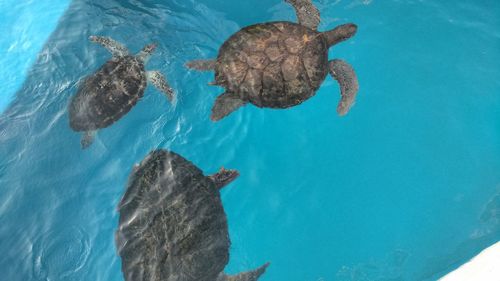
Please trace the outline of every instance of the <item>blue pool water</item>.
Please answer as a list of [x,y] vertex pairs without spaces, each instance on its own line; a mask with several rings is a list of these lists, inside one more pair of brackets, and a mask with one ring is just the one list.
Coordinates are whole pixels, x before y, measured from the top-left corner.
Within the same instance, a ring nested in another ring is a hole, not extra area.
[[2,93],[0,96],[0,113],[4,110],[25,78],[26,73],[35,60],[38,53],[52,31],[56,26],[59,18],[65,11],[70,1],[66,0],[36,1],[32,0],[28,1],[8,0],[2,0],[0,3],[0,11],[2,16],[0,20],[0,30],[2,33],[0,40],[0,77],[2,77],[0,88]]
[[[25,78],[17,68],[20,58],[1,59],[2,82],[23,81],[12,102],[0,117],[0,280],[123,280],[113,238],[118,222],[116,206],[122,195],[132,166],[154,148],[170,148],[191,160],[209,174],[223,167],[239,169],[241,177],[221,192],[233,243],[226,272],[234,273],[272,262],[262,280],[315,281],[416,280],[435,280],[500,238],[500,20],[500,1],[429,1],[327,0],[315,1],[322,14],[321,31],[352,21],[360,27],[356,36],[330,50],[330,58],[342,58],[354,65],[361,83],[357,103],[346,117],[339,118],[335,111],[339,95],[338,85],[329,76],[316,95],[301,105],[287,110],[270,110],[247,106],[215,124],[208,118],[213,101],[222,89],[208,85],[214,74],[187,71],[182,65],[189,59],[215,57],[222,42],[239,29],[253,23],[275,20],[295,20],[293,9],[281,0],[263,1],[186,0],[159,1],[111,0],[107,1],[73,0],[37,56],[29,54],[33,63]],[[146,69],[158,69],[167,76],[179,97],[173,106],[154,88],[149,86],[144,97],[131,112],[114,125],[99,132],[96,142],[87,150],[80,150],[80,135],[69,129],[67,107],[80,79],[98,68],[110,56],[104,49],[88,42],[88,35],[109,35],[136,51],[154,40],[160,45]],[[12,23],[1,19],[2,28],[10,31],[9,41],[18,36],[13,27],[20,28],[27,43],[43,36],[31,29],[31,21]],[[14,46],[16,56],[26,55],[22,48]],[[0,95],[2,104],[7,104],[8,91]],[[2,16],[11,7],[0,4]],[[52,2],[56,11],[65,5]]]

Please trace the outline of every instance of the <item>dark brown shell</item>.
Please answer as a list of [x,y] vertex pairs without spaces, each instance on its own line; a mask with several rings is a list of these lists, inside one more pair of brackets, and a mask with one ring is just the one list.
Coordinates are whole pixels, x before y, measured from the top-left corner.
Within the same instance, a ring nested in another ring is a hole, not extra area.
[[97,72],[87,77],[82,84],[74,98],[73,98],[69,107],[70,123],[71,128],[76,131],[89,131],[107,127],[125,115],[137,102],[143,95],[147,82],[145,71],[144,64],[136,58],[132,56],[124,56],[126,57],[114,58],[105,63]]
[[327,73],[328,51],[327,44],[321,33],[301,25],[289,22],[271,22],[246,27],[233,35],[224,43],[219,52],[216,67],[216,83],[226,88],[228,92],[238,93],[244,101],[248,101],[260,107],[284,108],[296,105],[311,97],[319,87],[325,78]]
[[117,248],[122,260],[122,270],[125,281],[187,281],[216,280],[229,260],[229,250],[230,244],[227,221],[218,189],[210,178],[203,175],[202,171],[183,157],[173,152],[164,150],[155,150],[149,154],[131,174],[127,189],[119,205],[119,228],[116,233]]

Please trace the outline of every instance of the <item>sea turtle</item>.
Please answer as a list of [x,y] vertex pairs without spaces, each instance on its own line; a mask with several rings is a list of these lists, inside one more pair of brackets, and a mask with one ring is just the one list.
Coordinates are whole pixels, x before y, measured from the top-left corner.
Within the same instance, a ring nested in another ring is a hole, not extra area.
[[239,175],[237,171],[222,169],[214,175],[204,176],[202,171],[190,162],[176,153],[164,150],[154,150],[131,172],[127,189],[118,207],[120,215],[116,239],[117,248],[122,260],[122,271],[126,281],[255,281],[263,274],[269,264],[267,263],[254,270],[234,275],[225,275],[223,270],[229,259],[230,242],[227,221],[220,197],[219,190],[231,182]]
[[108,37],[90,36],[90,41],[100,44],[112,53],[112,58],[93,74],[85,78],[79,87],[77,94],[72,100],[69,106],[70,127],[77,132],[84,132],[81,141],[82,148],[86,148],[92,143],[96,130],[107,127],[121,118],[132,108],[143,95],[148,81],[165,94],[171,102],[174,97],[173,92],[163,75],[158,71],[145,71],[145,65],[157,45],[153,44],[146,45],[137,55],[131,55],[124,46]]
[[358,83],[357,78],[352,67],[344,61],[336,59],[328,62],[328,49],[334,45],[351,37],[357,32],[357,26],[353,24],[343,24],[332,30],[323,33],[316,31],[320,21],[319,11],[310,0],[285,0],[295,8],[299,24],[283,21],[262,23],[246,27],[231,36],[220,48],[217,59],[209,60],[195,60],[187,63],[186,67],[202,71],[215,71],[215,81],[210,84],[224,87],[226,91],[216,99],[215,104],[212,109],[211,119],[217,121],[249,102],[259,107],[280,108],[286,108],[297,105],[314,95],[329,72],[340,83],[341,97],[337,110],[339,115],[345,115],[353,104],[358,90]]

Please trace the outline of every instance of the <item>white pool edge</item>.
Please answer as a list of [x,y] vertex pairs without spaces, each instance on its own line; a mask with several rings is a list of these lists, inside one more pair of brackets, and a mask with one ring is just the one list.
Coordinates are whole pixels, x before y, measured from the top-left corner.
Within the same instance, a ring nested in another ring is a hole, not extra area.
[[470,280],[479,281],[500,281],[500,241],[485,249],[469,261],[461,266],[457,269],[438,280],[440,281],[472,281]]

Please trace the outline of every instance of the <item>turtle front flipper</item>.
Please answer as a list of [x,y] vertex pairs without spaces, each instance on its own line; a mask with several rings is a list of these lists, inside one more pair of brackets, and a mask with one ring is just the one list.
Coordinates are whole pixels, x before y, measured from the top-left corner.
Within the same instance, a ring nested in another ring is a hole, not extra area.
[[246,104],[247,102],[242,100],[239,95],[231,92],[225,92],[217,98],[214,105],[212,109],[211,118],[213,121],[217,121],[223,118],[240,107]]
[[87,148],[93,143],[96,133],[96,131],[85,131],[87,132],[83,132],[81,139],[81,145],[82,149],[86,149]]
[[221,273],[218,277],[216,281],[257,281],[260,276],[265,273],[266,269],[270,264],[269,262],[254,270],[240,273],[236,275],[227,275],[223,273]]
[[319,11],[315,5],[313,4],[311,0],[284,0],[293,6],[295,10],[300,24],[314,30],[316,30],[320,22],[320,15]]
[[165,94],[170,102],[172,102],[174,98],[174,94],[173,90],[169,85],[167,81],[163,75],[158,71],[148,71],[147,74],[147,78],[149,82],[153,84],[156,88]]
[[208,60],[195,60],[187,62],[185,65],[188,68],[200,71],[211,71],[215,70],[216,59],[210,59]]
[[337,107],[337,113],[341,116],[345,115],[353,105],[359,88],[358,80],[353,68],[347,63],[338,59],[336,59],[329,62],[329,71],[333,78],[337,80],[340,86],[341,94],[341,99]]
[[101,45],[105,48],[112,53],[113,56],[118,57],[122,57],[128,55],[129,53],[128,49],[124,46],[118,42],[108,37],[95,36],[91,36],[90,35],[89,40],[95,43],[97,43]]

